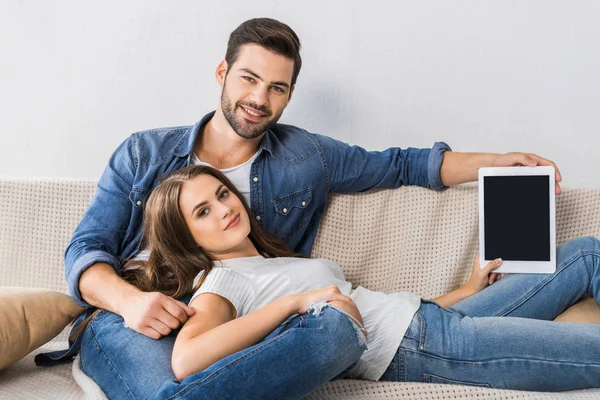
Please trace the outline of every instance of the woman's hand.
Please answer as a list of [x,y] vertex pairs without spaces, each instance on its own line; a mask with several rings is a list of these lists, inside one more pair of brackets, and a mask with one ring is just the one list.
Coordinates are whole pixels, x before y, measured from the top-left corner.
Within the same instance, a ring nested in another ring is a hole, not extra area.
[[349,297],[342,294],[336,285],[332,285],[327,287],[291,295],[296,305],[297,311],[299,313],[306,313],[308,308],[313,304],[325,301],[332,306],[341,310],[351,315],[359,321],[362,326],[363,324],[362,318],[354,301]]
[[471,295],[477,293],[501,278],[501,274],[492,272],[502,264],[502,260],[500,259],[493,260],[487,264],[484,268],[480,268],[480,259],[478,255],[476,258],[471,276],[468,282],[464,284],[461,288]]

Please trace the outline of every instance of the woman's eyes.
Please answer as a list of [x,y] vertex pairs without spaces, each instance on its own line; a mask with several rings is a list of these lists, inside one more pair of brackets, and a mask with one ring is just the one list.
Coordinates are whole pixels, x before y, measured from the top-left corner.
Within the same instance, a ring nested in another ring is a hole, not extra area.
[[[227,198],[229,195],[229,190],[223,190],[218,196],[219,200]],[[208,215],[209,209],[208,207],[200,210],[197,215],[199,217],[203,217],[207,215]]]

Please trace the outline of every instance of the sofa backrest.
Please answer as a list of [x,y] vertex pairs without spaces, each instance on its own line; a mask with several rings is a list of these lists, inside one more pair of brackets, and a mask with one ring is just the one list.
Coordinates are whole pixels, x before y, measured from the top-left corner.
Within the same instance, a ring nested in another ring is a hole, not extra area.
[[[478,245],[477,190],[476,186],[460,186],[440,193],[416,187],[405,187],[398,190],[382,190],[357,194],[333,194],[322,222],[312,256],[332,259],[342,266],[348,280],[373,290],[386,291],[411,291],[429,299],[455,288],[469,277]],[[93,196],[96,185],[96,181],[52,180],[14,180],[0,179],[0,286],[22,286],[48,288],[68,293],[64,275],[64,250]],[[586,235],[600,236],[600,189],[571,189],[557,198],[557,242],[562,242],[569,238]]]

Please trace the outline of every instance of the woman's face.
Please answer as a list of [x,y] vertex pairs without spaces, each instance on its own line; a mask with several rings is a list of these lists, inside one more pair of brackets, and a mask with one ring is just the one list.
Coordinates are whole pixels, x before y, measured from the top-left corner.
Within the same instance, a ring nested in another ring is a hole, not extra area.
[[198,245],[218,259],[226,258],[246,250],[249,245],[253,247],[248,237],[250,230],[250,224],[249,217],[240,199],[236,196],[221,182],[213,176],[206,174],[202,174],[186,182],[182,187],[180,195],[180,207],[188,227]]

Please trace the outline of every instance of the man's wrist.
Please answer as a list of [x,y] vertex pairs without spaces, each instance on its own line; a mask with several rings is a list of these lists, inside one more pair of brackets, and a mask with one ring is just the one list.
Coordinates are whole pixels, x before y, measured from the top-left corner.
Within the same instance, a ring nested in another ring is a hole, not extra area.
[[141,291],[136,287],[123,280],[119,277],[120,281],[119,285],[119,289],[114,297],[111,301],[110,307],[119,315],[123,316],[123,307],[131,303],[131,297],[138,295]]

